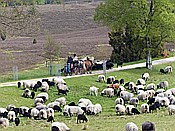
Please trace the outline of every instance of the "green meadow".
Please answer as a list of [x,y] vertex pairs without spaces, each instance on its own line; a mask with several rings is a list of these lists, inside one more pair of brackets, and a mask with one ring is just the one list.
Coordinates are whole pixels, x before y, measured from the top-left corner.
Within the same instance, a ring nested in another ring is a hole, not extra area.
[[[135,115],[116,115],[115,110],[115,104],[114,102],[117,97],[109,98],[105,96],[102,97],[100,94],[103,89],[107,87],[106,83],[97,82],[97,74],[92,76],[81,76],[83,77],[65,79],[67,84],[70,89],[67,96],[63,95],[58,95],[56,87],[51,87],[48,92],[49,96],[49,99],[46,104],[53,101],[57,98],[64,96],[69,104],[72,100],[77,103],[80,98],[87,98],[91,100],[93,104],[100,103],[103,109],[102,113],[95,116],[87,116],[89,121],[87,123],[83,123],[77,124],[75,116],[71,117],[63,116],[62,112],[55,112],[55,121],[62,122],[66,123],[69,128],[73,131],[81,131],[82,126],[88,125],[87,131],[125,131],[125,127],[126,123],[130,122],[134,122],[138,127],[140,131],[141,131],[141,126],[143,122],[148,121],[155,123],[156,131],[175,131],[175,115],[170,116],[168,113],[167,108],[164,107],[157,111],[157,112],[145,114]],[[153,66],[153,70],[149,70],[145,68],[140,68],[128,70],[124,70],[110,73],[107,74],[107,77],[112,75],[116,77],[119,81],[122,77],[127,82],[131,81],[136,82],[138,78],[141,78],[142,73],[148,72],[150,75],[150,79],[146,83],[148,84],[153,82],[157,85],[159,82],[167,80],[169,83],[169,88],[175,88],[175,71],[171,74],[162,74],[159,72],[160,68],[163,68],[170,64],[174,69],[175,63],[168,63],[166,64]],[[21,88],[17,88],[17,86],[12,87],[0,87],[0,107],[7,107],[8,104],[13,104],[17,107],[23,106],[34,107],[34,100],[30,98],[24,98],[21,96],[24,90]],[[51,130],[51,123],[46,122],[46,120],[37,120],[25,118],[20,116],[21,123],[17,128],[14,123],[10,123],[10,127],[6,128],[0,128],[0,130],[9,131],[47,131]],[[95,86],[99,88],[99,92],[98,96],[89,96],[89,86]],[[139,103],[138,110],[140,110],[140,104],[148,102],[146,101]],[[31,77],[27,77],[29,78],[24,79],[31,79]],[[39,90],[36,94],[40,93]],[[32,72],[35,73],[37,72]]]

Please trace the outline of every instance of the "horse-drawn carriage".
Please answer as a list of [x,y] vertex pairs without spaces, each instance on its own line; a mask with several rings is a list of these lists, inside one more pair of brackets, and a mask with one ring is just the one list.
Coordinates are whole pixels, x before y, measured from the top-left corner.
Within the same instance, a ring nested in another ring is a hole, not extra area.
[[92,60],[87,57],[86,59],[83,59],[76,62],[71,63],[67,63],[64,67],[64,74],[65,76],[70,75],[70,76],[74,74],[76,75],[80,74],[91,73],[93,64]]

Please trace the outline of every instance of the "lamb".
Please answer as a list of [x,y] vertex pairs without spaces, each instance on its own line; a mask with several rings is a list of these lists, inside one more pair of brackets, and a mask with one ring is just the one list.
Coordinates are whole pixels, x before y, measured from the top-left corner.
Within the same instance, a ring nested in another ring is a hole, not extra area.
[[0,118],[0,126],[3,127],[8,127],[9,125],[9,120],[6,118]]
[[115,102],[116,106],[117,104],[124,105],[125,104],[123,99],[121,98],[116,98]]
[[40,93],[35,97],[38,98],[42,98],[44,102],[44,103],[48,100],[49,96],[48,98],[48,93],[42,92],[44,93]]
[[24,91],[22,96],[27,98],[31,96],[31,92],[27,87]]
[[7,115],[9,121],[12,122],[14,122],[16,117],[15,112],[13,111],[9,111],[8,113],[8,117]]
[[145,104],[142,104],[140,109],[141,113],[149,113],[149,108],[148,104],[144,103]]
[[19,118],[15,118],[15,124],[17,127],[20,123],[20,119]]
[[126,111],[126,109],[124,105],[118,104],[115,106],[116,114],[118,114],[119,112],[120,115],[125,113]]
[[91,87],[90,87],[89,91],[90,89],[90,95],[94,95],[97,96],[98,94],[98,90],[100,89],[94,86],[93,86]]
[[161,88],[166,89],[168,88],[168,81],[162,81],[164,82],[160,82],[157,86],[157,88]]
[[113,97],[114,95],[114,89],[110,88],[106,88],[101,92],[101,96],[106,95],[109,97]]
[[77,125],[79,120],[80,124],[82,119],[83,123],[84,123],[84,121],[88,122],[88,120],[86,116],[85,117],[84,113],[82,114],[78,114],[77,119]]
[[134,114],[132,112],[132,108],[136,108],[132,105],[127,105],[126,108],[126,114],[130,115]]
[[142,76],[142,80],[143,78],[146,82],[150,77],[149,73],[143,73]]
[[132,122],[130,122],[126,124],[126,131],[138,131],[138,127],[136,126],[137,125]]
[[169,115],[171,115],[175,113],[175,105],[168,105],[168,109]]
[[70,127],[69,129],[66,124],[62,122],[53,122],[52,125],[51,129],[53,130],[51,131],[70,131]]
[[55,101],[55,102],[59,102],[61,104],[58,106],[65,106],[66,104],[66,98],[64,97],[59,97],[61,98],[57,98]]
[[138,98],[134,97],[130,99],[130,105],[133,105],[137,107],[137,106],[139,103],[139,102]]
[[97,81],[101,82],[105,82],[105,76],[103,75],[98,75],[98,77]]
[[151,122],[147,121],[143,123],[142,126],[142,131],[155,131],[155,125]]

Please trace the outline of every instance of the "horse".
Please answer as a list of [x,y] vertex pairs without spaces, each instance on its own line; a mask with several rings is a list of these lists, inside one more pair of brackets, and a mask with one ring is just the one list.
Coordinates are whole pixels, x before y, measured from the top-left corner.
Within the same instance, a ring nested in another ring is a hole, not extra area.
[[83,61],[83,65],[84,73],[88,73],[86,74],[90,73],[91,74],[93,64],[92,60],[90,60],[87,56],[87,59]]

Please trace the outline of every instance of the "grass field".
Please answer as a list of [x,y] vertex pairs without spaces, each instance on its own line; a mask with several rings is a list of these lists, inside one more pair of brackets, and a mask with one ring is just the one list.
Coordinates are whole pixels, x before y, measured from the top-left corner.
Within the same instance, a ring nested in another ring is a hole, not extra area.
[[[102,113],[96,116],[87,116],[89,121],[86,123],[76,124],[76,117],[65,117],[62,113],[58,112],[55,113],[55,121],[62,121],[66,123],[70,127],[71,131],[80,131],[83,125],[86,124],[88,125],[88,131],[124,131],[126,123],[131,122],[135,122],[141,131],[141,126],[143,122],[148,121],[155,123],[156,127],[156,131],[175,131],[175,124],[174,126],[175,119],[174,115],[169,116],[167,109],[163,107],[158,111],[153,113],[127,116],[127,115],[118,116],[115,112],[115,106],[114,102],[116,97],[111,98],[105,97],[100,96],[100,93],[107,85],[103,83],[96,82],[97,78],[97,74],[93,76],[86,76],[75,78],[65,79],[70,90],[70,91],[66,97],[67,103],[69,103],[73,101],[77,103],[80,98],[87,98],[91,100],[93,104],[100,103],[103,109]],[[153,66],[153,70],[148,70],[145,68],[141,68],[129,70],[118,71],[107,74],[107,76],[113,75],[118,79],[124,78],[126,82],[131,81],[136,82],[137,79],[140,78],[142,73],[146,72],[150,73],[150,78],[146,83],[153,83],[157,84],[161,81],[167,80],[169,83],[169,88],[175,87],[175,77],[174,71],[172,74],[168,74],[164,75],[159,73],[159,69],[164,67],[168,65],[175,67],[175,63],[166,63],[168,64]],[[24,106],[33,107],[33,100],[29,98],[24,98],[20,95],[23,93],[23,90],[16,87],[2,87],[0,90],[1,94],[0,95],[0,107],[7,107],[8,104],[13,104],[17,107]],[[52,123],[48,123],[44,120],[37,120],[20,117],[21,123],[17,128],[14,123],[10,123],[10,127],[6,128],[0,130],[9,131],[23,131],[21,130],[30,131],[49,131]],[[57,98],[64,96],[65,95],[57,95],[57,90],[55,87],[51,87],[48,93],[49,95],[49,99],[46,104],[53,101]],[[98,96],[89,96],[89,86],[95,86],[100,88]],[[136,108],[140,110],[140,105],[144,102],[140,102],[139,106]],[[40,94],[40,91],[36,92]]]

